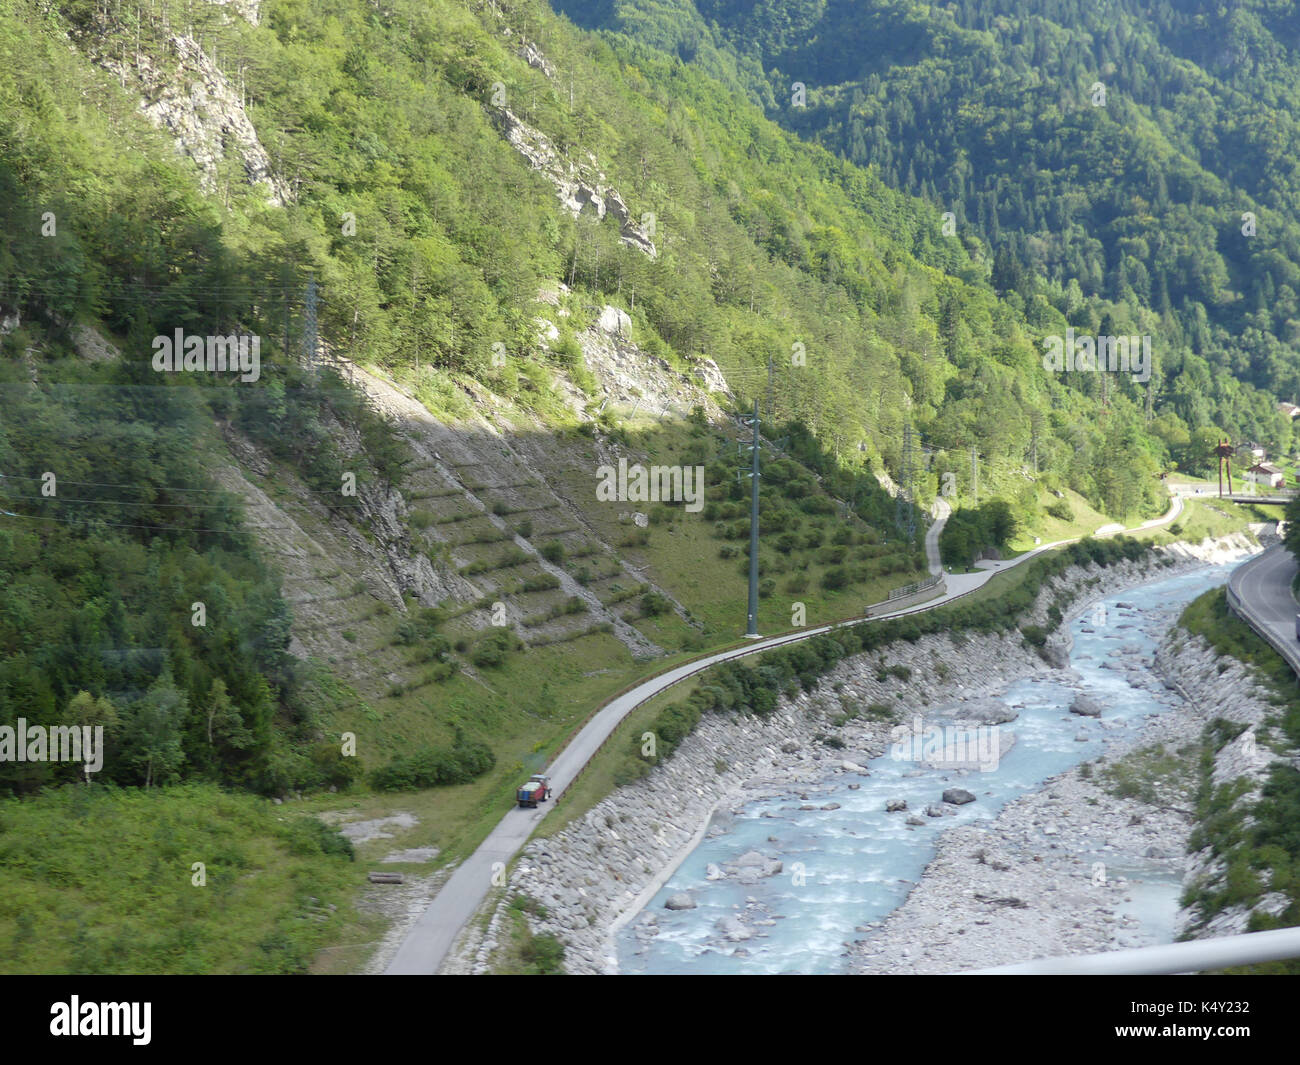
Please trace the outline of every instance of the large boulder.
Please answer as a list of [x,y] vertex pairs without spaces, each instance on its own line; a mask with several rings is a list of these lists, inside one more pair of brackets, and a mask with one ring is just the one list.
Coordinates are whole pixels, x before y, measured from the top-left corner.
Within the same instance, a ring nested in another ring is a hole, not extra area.
[[998,698],[989,697],[963,700],[946,704],[934,711],[932,716],[946,720],[972,722],[989,725],[1007,723],[1017,719],[1019,710],[1010,706]]
[[1070,665],[1069,653],[1064,646],[1049,639],[1039,650],[1040,655],[1048,665],[1056,669],[1067,669]]
[[997,726],[954,726],[948,733],[951,740],[937,756],[923,760],[921,764],[928,768],[956,771],[963,770],[990,772],[996,769],[1001,759],[1005,757],[1015,745],[1016,737],[1014,732],[1001,729]]
[[942,795],[943,802],[955,805],[960,805],[969,803],[975,801],[976,797],[972,792],[962,788],[949,788],[944,791]]
[[743,882],[749,882],[773,876],[783,871],[783,864],[781,860],[766,856],[755,850],[751,850],[733,861],[724,863],[723,868],[726,874]]
[[664,903],[664,907],[670,910],[688,910],[696,908],[697,904],[693,897],[689,893],[683,892],[679,892],[669,897]]
[[600,313],[597,323],[597,328],[607,334],[630,340],[632,325],[631,320],[628,314],[622,310],[606,304]]
[[715,927],[722,932],[726,939],[732,942],[740,942],[752,938],[754,932],[742,923],[737,916],[729,915],[718,920]]
[[906,811],[908,807],[906,799],[891,799],[886,802],[885,809],[888,813]]
[[1090,697],[1081,693],[1074,698],[1069,707],[1069,712],[1077,715],[1100,718],[1103,707]]

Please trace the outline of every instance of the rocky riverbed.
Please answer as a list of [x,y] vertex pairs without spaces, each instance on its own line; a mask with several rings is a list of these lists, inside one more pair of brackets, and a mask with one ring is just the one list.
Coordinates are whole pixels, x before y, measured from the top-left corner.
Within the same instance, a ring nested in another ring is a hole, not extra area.
[[[852,970],[861,973],[943,973],[1051,956],[1121,949],[1155,941],[1133,915],[1136,884],[1156,877],[1181,889],[1196,882],[1216,882],[1224,871],[1206,851],[1188,856],[1200,742],[1205,725],[1217,716],[1252,727],[1215,757],[1215,783],[1247,776],[1256,784],[1237,804],[1252,802],[1273,755],[1252,738],[1266,716],[1268,694],[1239,662],[1224,662],[1202,639],[1172,629],[1156,652],[1153,674],[1183,696],[1170,710],[1151,720],[1140,731],[1113,733],[1107,740],[1105,761],[1089,762],[1049,780],[1043,788],[1007,805],[992,823],[958,827],[941,839],[936,856],[905,904],[852,948]],[[1265,895],[1251,907],[1237,907],[1200,926],[1195,912],[1179,911],[1171,932],[1219,936],[1243,931],[1254,907],[1273,913],[1284,903],[1281,895]],[[1143,797],[1117,798],[1113,791],[1120,780],[1147,782]],[[1156,745],[1179,764],[1162,773]]]
[[[934,636],[843,662],[812,692],[785,699],[767,723],[740,717],[709,717],[670,760],[644,780],[618,790],[565,830],[527,845],[505,894],[526,893],[543,904],[547,917],[529,923],[566,941],[566,969],[579,974],[617,970],[612,937],[627,920],[636,920],[637,936],[653,937],[659,914],[639,912],[705,834],[726,832],[733,813],[752,800],[797,793],[805,807],[830,808],[823,793],[865,775],[864,764],[885,751],[892,722],[858,718],[834,730],[844,747],[838,751],[816,740],[847,707],[884,703],[978,719],[981,704],[1006,690],[1009,679],[1058,673],[1043,658],[1066,665],[1066,637],[1058,632],[1041,658],[1017,636]],[[904,904],[879,927],[861,926],[865,939],[845,947],[857,972],[945,971],[977,964],[1124,945],[1138,934],[1125,910],[1134,890],[1123,871],[1132,859],[1179,874],[1187,831],[1185,814],[1114,798],[1078,769],[1007,805],[993,822],[955,825],[941,837],[935,858]],[[1244,536],[1195,547],[1180,545],[1163,553],[1168,561],[1073,570],[1045,590],[1027,623],[1043,622],[1056,585],[1085,590],[1069,608],[1077,616],[1097,600],[1133,586],[1257,551]],[[716,934],[734,952],[744,952],[746,938],[761,939],[779,918],[752,898]],[[487,970],[501,922],[493,919],[485,931],[464,936],[449,971]],[[1180,725],[1171,714],[1155,719],[1141,738],[1114,730],[1108,759],[1171,730],[1166,742],[1176,745],[1198,728],[1191,717]],[[710,879],[776,876],[781,854],[760,848],[734,868],[710,869]],[[1206,664],[1205,651],[1186,641],[1159,657],[1183,663],[1193,684]],[[1141,684],[1160,685],[1146,662],[1118,653],[1109,666]],[[935,802],[900,817],[953,816],[957,802]],[[887,664],[911,670],[905,678],[880,674]],[[1227,692],[1234,674],[1210,670]],[[1241,705],[1240,680],[1227,697]]]

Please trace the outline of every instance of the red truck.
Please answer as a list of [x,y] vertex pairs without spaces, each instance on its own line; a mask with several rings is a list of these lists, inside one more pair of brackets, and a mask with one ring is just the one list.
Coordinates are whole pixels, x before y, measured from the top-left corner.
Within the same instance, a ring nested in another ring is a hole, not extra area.
[[534,774],[527,783],[518,789],[516,798],[518,806],[523,807],[533,808],[550,797],[552,790],[549,783],[549,777],[541,774]]

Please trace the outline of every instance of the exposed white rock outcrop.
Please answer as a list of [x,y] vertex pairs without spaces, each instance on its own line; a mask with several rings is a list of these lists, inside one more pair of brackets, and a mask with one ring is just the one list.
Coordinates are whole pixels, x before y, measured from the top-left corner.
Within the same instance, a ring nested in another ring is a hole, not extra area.
[[[287,185],[277,176],[239,97],[219,68],[191,36],[173,35],[168,40],[168,54],[165,60],[138,53],[125,60],[107,53],[95,55],[96,61],[116,75],[124,86],[134,84],[141,94],[140,111],[158,127],[166,129],[174,139],[178,151],[192,159],[200,170],[202,187],[209,193],[217,190],[223,165],[233,158],[247,183],[263,187],[272,206],[281,206],[293,197]],[[244,7],[256,18],[256,4],[234,4],[234,9],[245,15]]]
[[604,174],[596,169],[594,157],[588,156],[590,162],[576,164],[564,158],[544,133],[526,124],[507,107],[493,109],[493,114],[506,139],[532,166],[554,184],[561,206],[576,218],[589,207],[599,219],[603,219],[608,211],[619,222],[621,242],[638,249],[653,260],[657,254],[650,223],[643,224],[633,218],[631,211],[617,190],[604,183]]
[[255,27],[260,24],[260,6],[261,0],[207,0],[211,5],[227,8]]
[[121,357],[121,351],[94,328],[84,325],[76,325],[71,332],[74,347],[80,357],[92,362],[115,361]]
[[548,78],[553,78],[555,72],[553,64],[548,60],[534,42],[521,39],[521,43],[516,50],[516,55],[525,60],[530,67],[540,71]]
[[[633,340],[633,326],[630,316],[622,310],[608,305],[602,308],[595,322],[577,335],[587,369],[596,377],[608,401],[655,415],[674,414],[684,418],[695,406],[702,406],[710,418],[720,414],[714,393],[730,394],[725,379],[715,363],[708,359],[693,360],[689,371],[681,372],[673,368],[667,361],[640,348]],[[540,318],[543,340],[551,336],[552,322]]]

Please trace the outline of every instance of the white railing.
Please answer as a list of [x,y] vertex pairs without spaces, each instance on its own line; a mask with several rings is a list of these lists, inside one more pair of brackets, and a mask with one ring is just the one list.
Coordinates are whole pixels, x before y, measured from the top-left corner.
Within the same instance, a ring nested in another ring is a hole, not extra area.
[[964,971],[958,975],[1163,975],[1191,973],[1300,957],[1300,927],[1085,955],[1046,958],[995,967]]

